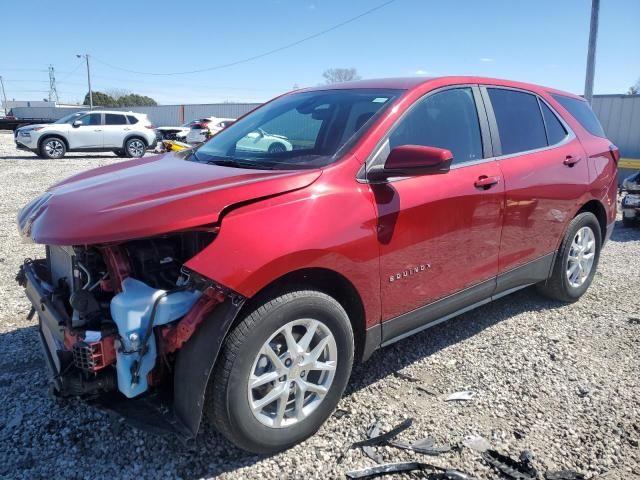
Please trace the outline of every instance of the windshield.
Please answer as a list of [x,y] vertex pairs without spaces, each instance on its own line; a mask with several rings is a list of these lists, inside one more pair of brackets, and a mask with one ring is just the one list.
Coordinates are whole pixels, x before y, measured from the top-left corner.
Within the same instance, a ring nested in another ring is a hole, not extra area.
[[85,112],[75,112],[73,113],[65,116],[61,118],[54,122],[56,124],[64,124],[66,123],[71,124],[77,119],[81,116],[85,114]]
[[337,89],[295,93],[277,99],[259,108],[215,135],[212,139],[188,156],[189,160],[236,167],[264,169],[293,169],[322,167],[335,161],[341,148],[351,140],[359,137],[365,130],[371,119],[386,109],[403,92],[399,90],[362,89]]

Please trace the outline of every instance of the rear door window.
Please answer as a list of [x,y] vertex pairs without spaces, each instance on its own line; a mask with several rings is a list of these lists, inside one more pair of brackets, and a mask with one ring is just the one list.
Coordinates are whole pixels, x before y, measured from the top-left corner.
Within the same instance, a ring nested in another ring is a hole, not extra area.
[[124,115],[116,114],[105,114],[105,125],[123,125],[127,124],[126,119]]
[[478,160],[483,158],[483,152],[480,128],[476,106],[471,88],[460,88],[448,89],[428,96],[418,101],[394,129],[389,138],[389,145],[391,149],[404,145],[415,145],[437,147],[450,150],[454,156],[453,163],[456,164]]
[[533,150],[547,146],[547,141],[544,124],[536,95],[514,90],[495,88],[487,88],[496,119],[502,149],[501,154],[506,155]]
[[587,101],[556,94],[551,96],[562,105],[587,131],[596,136],[602,137],[606,137],[605,133],[599,121],[589,105]]
[[567,132],[565,128],[557,117],[547,105],[541,100],[540,104],[542,111],[547,134],[548,145],[554,145],[560,143],[567,136]]

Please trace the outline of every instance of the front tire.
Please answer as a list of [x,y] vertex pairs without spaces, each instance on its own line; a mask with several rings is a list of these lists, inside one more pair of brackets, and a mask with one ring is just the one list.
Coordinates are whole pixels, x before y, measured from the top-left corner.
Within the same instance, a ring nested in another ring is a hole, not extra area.
[[125,146],[124,150],[127,157],[130,158],[141,158],[145,154],[147,146],[145,142],[139,138],[135,137],[129,139],[125,142]]
[[586,292],[592,281],[598,265],[602,241],[600,224],[594,214],[587,211],[579,214],[571,221],[556,257],[551,275],[544,284],[538,286],[540,292],[553,299],[568,303],[575,302]]
[[59,159],[65,156],[66,151],[66,147],[65,143],[62,139],[55,137],[47,138],[41,142],[39,150],[39,154],[42,158],[53,159]]
[[240,448],[255,453],[273,453],[290,447],[314,434],[335,408],[347,384],[352,368],[354,349],[353,332],[346,312],[336,300],[323,293],[310,290],[290,292],[263,302],[247,314],[228,336],[209,385],[207,414],[218,431]]

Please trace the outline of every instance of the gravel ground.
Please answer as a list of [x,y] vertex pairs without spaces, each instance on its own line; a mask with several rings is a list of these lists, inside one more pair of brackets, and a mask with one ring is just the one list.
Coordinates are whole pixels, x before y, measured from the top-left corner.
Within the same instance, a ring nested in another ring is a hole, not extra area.
[[[189,449],[173,439],[154,437],[113,421],[108,415],[77,402],[54,400],[48,396],[46,374],[36,335],[35,320],[26,320],[29,305],[13,278],[23,257],[42,255],[42,247],[22,243],[15,227],[16,210],[53,182],[85,169],[120,161],[111,155],[72,154],[60,161],[45,161],[14,149],[11,137],[0,132],[1,189],[0,228],[1,295],[0,300],[0,461],[0,476],[4,478],[212,478],[344,478],[344,472],[374,464],[360,450],[346,449],[352,442],[363,438],[369,424],[378,419],[386,429],[411,416],[415,424],[400,437],[409,440],[430,436],[442,445],[458,443],[467,435],[482,435],[493,447],[516,458],[523,449],[531,449],[540,473],[552,469],[575,469],[590,478],[625,479],[640,478],[640,357],[640,229],[617,228],[611,242],[606,247],[593,285],[579,303],[567,306],[545,300],[530,288],[490,304],[376,353],[368,363],[356,366],[348,390],[339,405],[345,416],[334,415],[312,439],[276,456],[260,457],[243,453],[209,430]],[[431,457],[380,446],[375,450],[386,462],[416,459],[461,469],[480,479],[498,478],[472,449]],[[447,393],[469,389],[478,394],[469,402],[444,402]],[[397,370],[417,381],[394,375]]]

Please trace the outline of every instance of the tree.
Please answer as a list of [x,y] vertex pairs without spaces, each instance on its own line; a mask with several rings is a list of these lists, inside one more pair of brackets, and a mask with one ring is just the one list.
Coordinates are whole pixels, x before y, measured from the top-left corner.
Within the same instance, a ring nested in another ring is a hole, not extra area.
[[326,84],[330,84],[362,79],[357,73],[357,70],[354,68],[332,68],[324,71],[322,75],[325,80]]
[[[148,106],[156,106],[157,102],[151,97],[130,93],[125,94],[116,98],[111,95],[97,91],[92,93],[94,105],[104,107],[125,107]],[[89,105],[89,96],[87,92],[83,104],[85,105]],[[121,94],[125,90],[121,90],[116,94]]]
[[627,94],[630,95],[635,95],[640,93],[640,79],[638,79],[638,81],[628,89]]
[[[93,104],[97,106],[108,107],[118,107],[118,102],[112,97],[102,92],[94,91],[92,95]],[[89,98],[89,93],[86,93],[84,100],[83,105],[90,105]]]
[[156,106],[157,102],[153,98],[146,96],[131,93],[127,95],[120,97],[117,101],[120,107],[138,106]]
[[112,88],[107,90],[104,92],[113,98],[113,99],[118,100],[121,98],[131,94],[133,93],[129,90],[121,88]]

